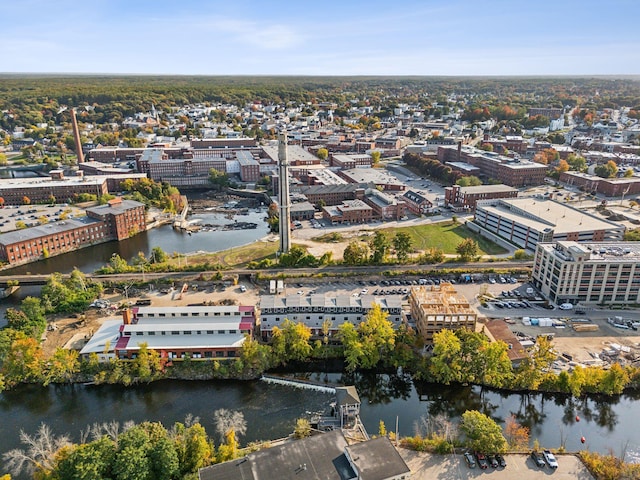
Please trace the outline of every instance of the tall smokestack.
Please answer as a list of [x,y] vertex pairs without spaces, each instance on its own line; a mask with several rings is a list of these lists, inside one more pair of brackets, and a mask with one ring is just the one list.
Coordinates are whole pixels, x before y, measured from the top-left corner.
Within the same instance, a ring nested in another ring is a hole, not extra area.
[[279,176],[279,223],[280,245],[280,253],[288,253],[291,247],[290,228],[290,224],[291,220],[290,215],[289,175],[289,163],[287,153],[287,134],[285,132],[278,134],[278,154]]
[[79,130],[77,122],[75,109],[71,107],[71,114],[72,124],[77,156],[77,163],[79,164],[84,162],[84,160]]

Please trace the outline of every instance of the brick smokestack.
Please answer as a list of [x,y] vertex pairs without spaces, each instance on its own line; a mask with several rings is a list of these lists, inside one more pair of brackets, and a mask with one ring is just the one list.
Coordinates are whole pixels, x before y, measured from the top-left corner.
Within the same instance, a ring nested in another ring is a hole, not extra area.
[[82,147],[81,143],[80,134],[77,122],[75,109],[71,109],[71,117],[75,144],[76,148],[77,158],[77,163],[80,164],[84,162]]

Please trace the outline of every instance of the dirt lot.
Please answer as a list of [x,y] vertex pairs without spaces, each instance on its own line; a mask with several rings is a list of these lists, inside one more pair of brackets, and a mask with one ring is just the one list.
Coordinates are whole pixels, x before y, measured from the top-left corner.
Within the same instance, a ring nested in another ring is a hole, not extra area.
[[[138,300],[151,300],[151,306],[178,306],[194,304],[203,304],[209,302],[240,302],[254,304],[258,303],[258,292],[248,285],[246,292],[242,293],[239,286],[230,286],[222,291],[217,289],[213,292],[211,288],[195,291],[191,289],[181,295],[177,292],[163,293],[157,290],[126,298],[121,294],[104,294],[103,299],[108,300],[114,307],[128,301],[134,303]],[[121,313],[114,308],[110,309],[103,309],[91,308],[83,315],[56,318],[51,324],[55,324],[55,330],[48,330],[45,334],[46,338],[43,343],[43,348],[46,356],[52,354],[57,347],[64,346],[80,349],[105,320],[121,317]]]

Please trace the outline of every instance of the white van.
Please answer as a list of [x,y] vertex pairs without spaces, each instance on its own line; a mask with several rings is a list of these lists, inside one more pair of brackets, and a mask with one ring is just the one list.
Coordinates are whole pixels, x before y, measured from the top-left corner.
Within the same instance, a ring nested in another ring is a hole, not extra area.
[[559,308],[563,310],[569,310],[574,308],[573,304],[569,303],[564,303],[560,305],[559,304]]

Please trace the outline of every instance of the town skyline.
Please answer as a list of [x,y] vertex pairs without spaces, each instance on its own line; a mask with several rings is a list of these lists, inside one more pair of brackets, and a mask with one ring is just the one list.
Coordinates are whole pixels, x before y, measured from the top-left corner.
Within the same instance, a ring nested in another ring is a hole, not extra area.
[[[231,4],[190,0],[181,3],[179,12],[168,2],[82,2],[67,0],[53,4],[39,0],[5,5],[4,11],[11,20],[5,27],[3,45],[5,53],[0,72],[11,73],[138,74],[143,75],[224,75],[351,76],[355,75],[434,76],[513,76],[640,75],[640,38],[633,24],[640,6],[630,0],[616,0],[604,6],[599,2],[552,2],[547,0],[515,7],[509,2],[493,0],[475,6],[458,0],[445,5],[407,1],[391,4],[377,1],[369,2],[365,8],[359,3],[330,1],[319,4],[305,4],[304,10],[284,2],[269,3],[245,2],[243,10]],[[37,17],[24,12],[38,12]]]

